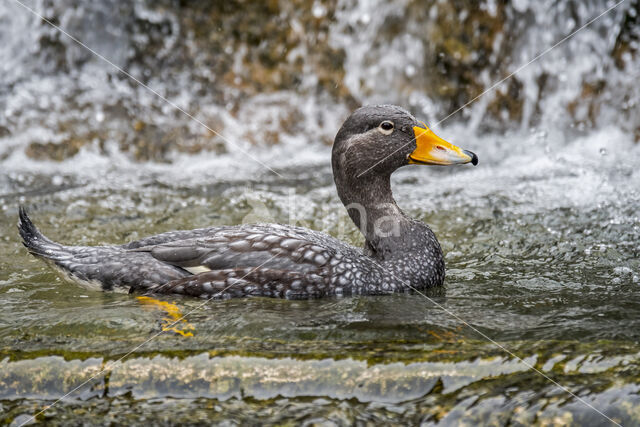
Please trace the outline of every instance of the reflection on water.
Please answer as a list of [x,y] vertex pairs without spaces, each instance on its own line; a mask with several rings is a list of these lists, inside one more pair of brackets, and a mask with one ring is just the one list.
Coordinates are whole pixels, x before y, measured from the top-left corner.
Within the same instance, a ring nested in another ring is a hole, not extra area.
[[[205,303],[175,296],[154,298],[88,291],[65,281],[23,250],[16,229],[18,203],[29,205],[35,222],[53,239],[76,244],[114,244],[165,231],[265,219],[323,230],[359,246],[362,242],[334,192],[327,144],[353,105],[384,100],[403,104],[431,125],[530,58],[606,8],[606,2],[426,2],[310,2],[308,11],[280,2],[247,10],[234,4],[221,11],[201,5],[136,2],[112,8],[108,3],[35,1],[33,5],[238,144],[280,174],[271,173],[96,60],[10,2],[0,4],[0,36],[9,41],[0,48],[0,217],[0,423],[19,423],[103,369],[107,371],[37,418],[54,424],[222,422],[230,417],[241,423],[331,422],[341,425],[362,423],[609,425],[606,419],[512,358],[419,294],[295,301],[256,298]],[[630,1],[445,124],[439,135],[478,153],[481,163],[477,168],[405,168],[394,175],[393,186],[399,205],[410,215],[431,224],[441,243],[447,260],[447,286],[427,296],[623,425],[640,424],[640,257],[638,107],[637,63],[638,2]],[[277,15],[289,25],[263,26]],[[139,345],[130,357],[117,361]]]

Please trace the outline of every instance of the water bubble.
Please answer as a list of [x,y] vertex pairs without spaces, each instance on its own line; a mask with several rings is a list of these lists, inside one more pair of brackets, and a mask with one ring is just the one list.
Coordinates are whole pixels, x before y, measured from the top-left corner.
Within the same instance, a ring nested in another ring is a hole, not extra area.
[[438,11],[437,4],[435,5],[433,5],[429,11],[429,18],[432,20],[436,20],[438,16]]
[[606,156],[608,153],[605,147],[599,149],[599,154],[602,156]]
[[411,77],[415,76],[416,72],[416,67],[411,64],[410,64],[405,67],[405,73],[407,77]]
[[95,120],[98,122],[103,122],[104,120],[104,112],[102,111],[98,111],[97,113],[96,111]]
[[614,270],[614,274],[617,275],[626,275],[631,274],[634,272],[628,267],[623,266],[621,267],[615,267]]
[[526,0],[513,0],[512,4],[514,9],[521,13],[525,12],[529,7],[528,1]]
[[58,175],[54,175],[51,181],[53,186],[59,186],[63,184],[64,180],[62,176]]
[[327,10],[325,6],[320,3],[316,2],[315,2],[312,8],[312,13],[314,17],[318,19],[322,18],[327,15]]

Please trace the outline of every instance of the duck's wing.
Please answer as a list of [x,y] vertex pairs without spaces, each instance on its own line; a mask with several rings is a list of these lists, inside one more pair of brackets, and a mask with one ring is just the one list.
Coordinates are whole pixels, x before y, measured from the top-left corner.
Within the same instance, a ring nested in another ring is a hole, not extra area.
[[[354,261],[363,257],[360,251],[328,235],[303,228],[273,224],[258,224],[232,227],[225,227],[166,233],[129,244],[127,250],[134,252],[147,252],[157,260],[183,269],[195,275],[207,278],[219,278],[233,270],[256,269],[262,271],[261,276],[251,272],[251,277],[255,280],[264,280],[268,277],[289,277],[287,273],[304,275],[331,278],[346,272]],[[180,233],[189,233],[196,237],[183,238],[186,234]]]
[[288,236],[313,242],[330,242],[331,246],[339,247],[341,246],[347,249],[355,249],[350,246],[324,233],[319,232],[302,227],[277,224],[246,224],[237,226],[223,226],[203,228],[188,230],[179,230],[166,232],[148,237],[122,245],[119,247],[129,250],[146,248],[164,244],[177,243],[175,242],[197,239],[205,239],[223,236],[227,236],[232,239],[240,240],[244,236],[256,234],[267,235],[275,235]]
[[137,290],[158,293],[172,293],[211,298],[228,298],[242,296],[260,296],[294,298],[307,298],[328,295],[343,295],[362,292],[370,274],[366,278],[364,272],[374,273],[378,269],[369,258],[362,255],[361,251],[323,233],[299,227],[270,224],[257,224],[194,230],[186,232],[171,232],[134,242],[125,250],[137,253],[146,252],[156,260],[189,271],[192,275]]

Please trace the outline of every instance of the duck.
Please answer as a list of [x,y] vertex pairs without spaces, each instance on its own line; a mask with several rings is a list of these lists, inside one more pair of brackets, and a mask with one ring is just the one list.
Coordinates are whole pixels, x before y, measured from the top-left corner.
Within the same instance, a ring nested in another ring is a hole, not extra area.
[[405,214],[395,202],[391,188],[391,174],[400,168],[410,165],[438,165],[479,164],[477,155],[445,141],[405,109],[394,105],[368,105],[353,111],[339,129],[333,143],[331,161],[336,190],[352,221],[365,238],[364,247],[358,248],[324,233],[297,226],[278,224],[247,224],[165,232],[121,245],[105,246],[66,246],[45,237],[30,219],[25,208],[20,205],[18,228],[24,245],[31,254],[46,261],[70,279],[82,285],[106,291],[120,290],[131,293],[154,294],[172,294],[211,299],[225,299],[243,297],[263,297],[301,299],[355,295],[382,295],[423,290],[444,285],[445,265],[442,249],[434,233],[428,225]]

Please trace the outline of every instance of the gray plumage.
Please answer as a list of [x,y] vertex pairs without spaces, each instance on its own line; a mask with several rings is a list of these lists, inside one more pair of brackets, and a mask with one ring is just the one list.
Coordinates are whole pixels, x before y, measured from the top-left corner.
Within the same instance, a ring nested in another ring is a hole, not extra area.
[[[391,194],[390,177],[393,171],[408,164],[408,156],[416,147],[412,126],[422,126],[406,111],[396,106],[370,106],[358,109],[348,118],[336,136],[332,153],[332,165],[337,191],[351,218],[367,239],[364,249],[355,248],[326,234],[298,227],[275,224],[261,224],[215,227],[184,231],[172,231],[119,246],[66,246],[53,242],[42,235],[21,207],[19,228],[24,244],[31,253],[52,263],[72,278],[80,282],[98,284],[104,291],[122,287],[133,292],[181,294],[206,298],[225,298],[251,296],[287,298],[312,298],[333,295],[382,294],[443,285],[445,270],[441,248],[435,236],[428,226],[407,216],[400,210]],[[389,136],[377,130],[384,120],[393,122],[396,128]]]

